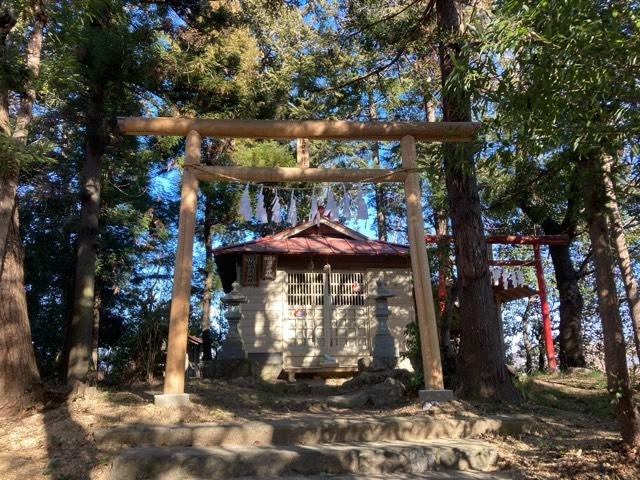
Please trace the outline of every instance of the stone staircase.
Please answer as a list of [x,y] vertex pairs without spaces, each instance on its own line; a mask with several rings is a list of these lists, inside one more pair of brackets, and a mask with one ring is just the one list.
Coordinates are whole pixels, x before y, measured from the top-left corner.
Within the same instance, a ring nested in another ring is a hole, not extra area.
[[504,416],[451,419],[314,415],[300,415],[282,419],[230,424],[136,425],[97,430],[94,435],[97,446],[103,450],[121,450],[113,464],[110,480],[139,479],[186,480],[258,478],[263,479],[286,477],[290,480],[306,478],[356,479],[409,478],[423,479],[448,478],[472,479],[509,478],[508,474],[482,473],[495,467],[498,456],[491,444],[476,438],[488,434],[516,434],[534,430],[532,418],[525,416]]

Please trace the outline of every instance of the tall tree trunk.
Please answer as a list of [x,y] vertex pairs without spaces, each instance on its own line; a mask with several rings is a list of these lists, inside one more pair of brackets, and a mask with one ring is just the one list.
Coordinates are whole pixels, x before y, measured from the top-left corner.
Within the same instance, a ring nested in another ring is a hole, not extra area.
[[582,313],[584,302],[578,286],[579,278],[571,258],[569,245],[550,245],[549,249],[554,268],[556,283],[560,297],[559,311],[560,315],[559,338],[559,352],[560,368],[564,370],[573,367],[586,367],[582,334]]
[[31,336],[24,285],[23,264],[23,248],[20,240],[18,212],[16,207],[13,216],[13,220],[8,233],[4,261],[5,265],[0,280],[0,411],[13,411],[21,409],[36,401],[40,400],[42,391],[31,340]]
[[612,175],[613,161],[613,157],[609,155],[604,155],[602,160],[603,166],[603,179],[607,197],[607,212],[616,254],[616,258],[623,281],[631,318],[634,336],[633,335],[637,358],[640,360],[640,292],[638,288],[638,284],[633,274],[631,261],[626,240],[622,218],[618,206],[613,177]]
[[[8,242],[8,234],[12,226],[13,217],[15,206],[19,168],[19,162],[15,161],[0,166],[1,182],[0,187],[0,277],[1,279],[5,253],[5,249]],[[9,61],[8,42],[9,34],[17,22],[10,8],[4,7],[0,11],[0,38],[2,42],[0,50],[0,62],[4,64]],[[9,91],[5,88],[0,88],[0,126],[3,136],[12,137],[9,101]]]
[[[378,240],[384,241],[388,241],[388,226],[387,201],[385,187],[383,183],[377,183],[374,187],[375,197],[377,234]],[[369,121],[376,121],[378,118],[377,111],[374,99],[373,94],[369,91],[368,98]],[[374,168],[380,168],[380,147],[379,142],[374,141],[372,145],[372,155]]]
[[70,345],[67,375],[67,383],[74,386],[80,391],[86,386],[91,363],[94,318],[93,314],[98,234],[101,193],[101,178],[102,160],[105,149],[104,114],[104,93],[102,86],[96,85],[92,89],[88,100],[86,134],[86,149],[81,181],[81,216],[77,242],[77,250],[73,314],[70,329]]
[[529,319],[531,310],[535,301],[533,297],[529,297],[524,311],[522,317],[522,327],[523,343],[525,354],[525,373],[531,374],[533,370],[533,365],[532,350],[531,340],[529,334]]
[[[19,231],[19,216],[17,198],[17,189],[20,167],[18,158],[2,166],[0,177],[0,410],[11,411],[22,408],[32,402],[41,400],[42,391],[33,348],[24,285],[23,249]],[[36,94],[34,83],[39,74],[42,43],[46,21],[41,0],[32,0],[31,6],[34,22],[27,44],[26,65],[30,76],[26,80],[24,92],[20,96],[20,102],[16,116],[16,129],[12,136],[10,126],[9,93],[6,89],[0,91],[0,133],[21,145],[26,145]],[[8,36],[16,22],[9,9],[0,9],[0,61],[6,62]]]
[[597,156],[593,155],[583,160],[584,173],[588,176],[583,183],[584,205],[589,235],[592,247],[599,312],[602,321],[605,361],[608,389],[613,397],[616,415],[623,441],[628,447],[640,447],[640,418],[633,402],[633,393],[630,387],[624,336],[618,302],[610,248],[610,241],[606,218],[606,208],[607,198],[602,175],[600,160]]
[[212,241],[213,215],[213,207],[209,201],[206,201],[205,211],[204,232],[205,258],[205,279],[203,296],[202,301],[202,319],[201,323],[203,346],[203,361],[212,360],[212,343],[210,317],[214,273],[214,262]]
[[538,371],[543,373],[546,369],[546,358],[544,344],[545,346],[544,334],[544,330],[541,320],[538,324],[537,336],[538,342]]
[[[40,69],[42,44],[44,35],[44,29],[47,19],[44,12],[42,0],[31,0],[31,12],[34,17],[33,27],[28,39],[25,62],[29,76],[25,81],[24,90],[20,96],[20,101],[16,116],[16,127],[11,135],[9,104],[9,92],[5,90],[0,92],[0,128],[5,136],[11,136],[19,145],[26,145],[34,105],[36,98],[35,81],[39,75]],[[17,198],[16,194],[20,167],[17,161],[11,165],[5,165],[6,171],[1,173],[4,178],[3,184],[0,190],[0,276],[2,275],[4,252],[8,239],[8,233],[11,226]],[[8,36],[16,22],[9,9],[2,9],[0,13],[0,39],[2,43],[0,58],[0,62],[6,62]]]
[[92,367],[97,379],[99,363],[99,334],[100,318],[101,296],[99,292],[95,296],[93,312],[93,327],[92,350]]
[[[455,377],[457,369],[457,362],[455,348],[451,341],[451,332],[450,328],[454,309],[447,292],[447,276],[449,263],[450,247],[448,240],[438,241],[437,254],[439,266],[438,277],[438,315],[440,348],[445,388],[452,388],[455,381]],[[444,236],[448,235],[448,218],[445,212],[439,212],[434,208],[434,218],[436,229],[436,235],[440,236]]]
[[[447,287],[446,283],[447,277],[449,258],[449,244],[448,240],[444,239],[438,241],[436,255],[437,255],[439,267],[438,272],[438,309],[440,324],[440,339],[442,348],[448,348],[450,337],[449,325],[444,314],[447,307],[448,298],[447,297]],[[433,214],[436,233],[437,237],[446,237],[448,234],[448,222],[446,212],[438,211],[434,208]]]
[[[465,397],[477,397],[511,401],[520,398],[505,365],[505,351],[492,291],[481,214],[479,193],[476,178],[472,144],[448,144],[443,146],[445,172],[452,229],[456,242],[456,259],[461,317],[461,340],[458,367],[458,395]],[[447,82],[456,62],[465,61],[460,55],[461,50],[460,37],[463,32],[461,6],[455,0],[436,0],[438,30],[440,38],[439,51],[442,85],[443,121],[471,121],[470,95],[464,91],[448,88]]]
[[[63,304],[63,308],[64,338],[62,347],[57,364],[57,373],[58,379],[62,382],[66,381],[66,377],[68,368],[69,354],[71,346],[71,323],[73,316],[73,300],[75,288],[74,282],[75,264],[78,255],[74,253],[73,264],[69,266],[68,274],[65,275],[66,279],[64,283]],[[65,235],[66,251],[73,252],[75,247],[74,243],[69,231]]]

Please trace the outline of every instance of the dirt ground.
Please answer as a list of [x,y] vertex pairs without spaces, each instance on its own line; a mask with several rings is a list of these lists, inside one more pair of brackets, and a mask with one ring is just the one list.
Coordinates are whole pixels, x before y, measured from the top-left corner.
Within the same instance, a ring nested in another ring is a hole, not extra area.
[[540,428],[535,434],[487,439],[495,444],[500,454],[500,467],[515,472],[517,478],[538,479],[640,479],[640,462],[624,455],[612,415],[602,376],[596,373],[583,372],[569,376],[539,376],[523,379],[521,387],[527,398],[527,402],[519,406],[473,405],[460,401],[434,406],[425,412],[417,401],[408,400],[386,410],[366,408],[357,411],[329,408],[322,398],[336,393],[340,382],[267,385],[234,384],[204,380],[190,381],[187,388],[193,404],[190,408],[164,409],[153,406],[153,394],[160,393],[161,386],[131,386],[119,389],[102,388],[93,398],[79,399],[62,405],[25,413],[22,417],[0,420],[0,480],[27,479],[77,480],[84,479],[105,480],[108,476],[113,454],[98,451],[92,440],[94,429],[127,423],[234,422],[291,416],[297,413],[322,413],[375,415],[452,417],[502,413],[525,412],[536,416]]

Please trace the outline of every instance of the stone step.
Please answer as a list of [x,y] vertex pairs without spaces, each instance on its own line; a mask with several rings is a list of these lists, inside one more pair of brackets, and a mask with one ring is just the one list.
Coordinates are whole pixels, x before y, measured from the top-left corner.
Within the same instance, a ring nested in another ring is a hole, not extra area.
[[376,475],[397,473],[412,474],[421,474],[435,470],[455,469],[464,470],[485,470],[494,466],[497,460],[497,452],[490,444],[477,440],[432,440],[427,442],[383,442],[277,446],[263,446],[132,448],[124,451],[114,461],[110,480],[160,480],[219,480],[242,477],[276,477],[292,475],[345,474]]
[[474,417],[459,419],[441,419],[424,417],[339,417],[325,415],[302,415],[291,418],[254,422],[218,424],[214,423],[163,425],[132,425],[96,430],[93,437],[99,448],[182,446],[206,447],[210,446],[277,445],[310,444],[341,442],[417,441],[435,439],[473,438],[488,434],[513,435],[532,431],[535,425],[532,417],[522,415]]
[[[377,474],[360,475],[358,474],[333,475],[294,475],[283,477],[260,477],[259,480],[276,480],[280,478],[286,478],[286,480],[511,480],[515,478],[516,474],[510,471],[490,472],[486,472],[450,470],[451,471],[433,471],[421,474],[411,473]],[[258,477],[239,477],[234,480],[257,480]]]

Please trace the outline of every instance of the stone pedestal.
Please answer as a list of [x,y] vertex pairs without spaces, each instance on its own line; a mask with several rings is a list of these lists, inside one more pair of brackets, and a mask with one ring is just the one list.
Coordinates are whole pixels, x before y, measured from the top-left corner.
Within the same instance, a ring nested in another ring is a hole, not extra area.
[[453,400],[453,394],[452,390],[419,390],[419,398],[421,402],[447,402]]
[[159,407],[185,407],[190,405],[189,394],[184,393],[180,394],[166,394],[154,395],[154,404]]
[[388,305],[388,299],[396,295],[387,289],[382,281],[378,280],[374,289],[368,296],[375,300],[375,315],[377,322],[377,327],[373,342],[373,364],[375,365],[392,369],[396,367],[398,359],[398,355],[394,338],[391,334],[388,325],[389,310]]
[[221,302],[226,305],[228,309],[225,316],[228,322],[229,327],[227,335],[215,360],[247,360],[248,356],[241,336],[238,328],[238,324],[243,317],[241,310],[240,305],[248,302],[247,298],[238,291],[239,283],[233,282],[232,291],[221,298]]
[[203,366],[203,377],[208,378],[229,379],[241,377],[246,377],[250,376],[257,377],[259,369],[257,363],[248,359],[216,359],[214,360],[205,362]]

